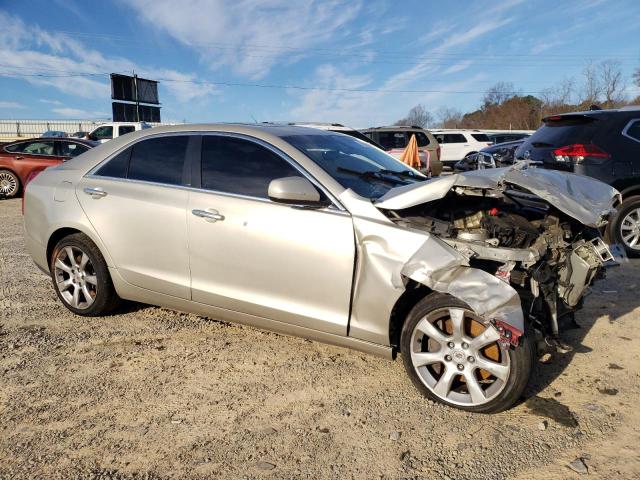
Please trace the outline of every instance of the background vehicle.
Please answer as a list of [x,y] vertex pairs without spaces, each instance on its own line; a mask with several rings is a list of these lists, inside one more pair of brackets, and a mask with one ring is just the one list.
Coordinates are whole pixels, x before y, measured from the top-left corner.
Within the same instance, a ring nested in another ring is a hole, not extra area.
[[543,126],[524,142],[517,150],[515,154],[517,158],[540,162],[544,168],[562,170],[596,178],[614,187],[622,193],[623,202],[618,208],[618,215],[610,224],[608,233],[613,241],[623,244],[629,256],[640,257],[640,106],[630,106],[617,110],[594,110],[549,116],[543,120]]
[[[523,143],[523,140],[516,140],[486,147],[478,153],[490,155],[496,168],[511,165],[514,163],[516,149]],[[478,155],[471,154],[458,162],[454,166],[454,171],[468,171],[478,169]]]
[[88,133],[86,138],[93,141],[97,141],[103,143],[107,141],[132,132],[150,128],[152,126],[144,122],[114,122],[103,124],[97,127],[89,133]]
[[441,149],[441,154],[440,159],[445,166],[453,167],[455,163],[470,154],[475,153],[492,144],[491,140],[484,132],[477,130],[455,130],[444,129],[442,130],[431,130],[440,145]]
[[440,161],[440,148],[436,139],[429,131],[416,126],[389,126],[371,128],[361,131],[375,142],[383,147],[385,151],[397,158],[401,156],[409,142],[411,135],[415,135],[417,140],[418,148],[423,166],[423,171],[426,167],[426,154],[428,153],[431,172],[425,172],[438,177],[442,171],[442,165]]
[[48,130],[41,135],[41,138],[63,138],[68,136],[66,132],[60,131]]
[[527,138],[531,135],[531,133],[519,132],[503,132],[499,133],[487,133],[487,135],[494,144],[498,144],[515,141]]
[[86,131],[78,131],[73,133],[68,137],[79,138],[84,139],[90,133]]
[[361,132],[357,130],[338,123],[327,123],[305,122],[291,122],[287,125],[314,128],[322,130],[335,132],[348,135],[368,143],[383,150],[383,147]]
[[[400,350],[409,377],[426,397],[473,412],[494,412],[510,407],[520,396],[529,378],[533,360],[533,337],[538,333],[555,340],[559,332],[558,317],[580,309],[582,295],[611,257],[595,226],[606,222],[617,192],[607,184],[579,176],[570,190],[566,173],[537,169],[524,172],[516,167],[474,175],[428,179],[380,150],[348,136],[304,127],[226,124],[165,127],[130,134],[38,175],[27,187],[25,197],[25,243],[35,263],[50,275],[59,300],[71,311],[84,316],[102,315],[113,309],[121,298],[207,315],[392,357]],[[527,323],[525,312],[532,314],[532,323]]]
[[38,139],[24,140],[5,144],[0,147],[0,198],[12,198],[19,194],[22,188],[31,174],[60,163],[83,153],[96,145],[98,143],[84,140],[67,138],[40,138]]

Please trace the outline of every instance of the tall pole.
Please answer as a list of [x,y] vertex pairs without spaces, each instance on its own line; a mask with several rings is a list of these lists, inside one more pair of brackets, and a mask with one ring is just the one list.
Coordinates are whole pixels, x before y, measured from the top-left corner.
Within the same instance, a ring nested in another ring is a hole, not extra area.
[[134,88],[135,92],[136,110],[136,118],[137,116],[136,122],[140,122],[139,100],[138,87],[138,78],[137,74],[134,73]]

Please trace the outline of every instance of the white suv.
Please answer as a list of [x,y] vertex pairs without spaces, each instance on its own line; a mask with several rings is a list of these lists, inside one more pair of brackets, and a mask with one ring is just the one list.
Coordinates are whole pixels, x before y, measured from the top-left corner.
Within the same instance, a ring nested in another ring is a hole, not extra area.
[[468,155],[477,152],[493,143],[484,131],[477,130],[463,130],[443,129],[441,130],[431,130],[432,134],[436,137],[441,148],[441,154],[440,159],[446,166],[451,166]]
[[90,132],[87,136],[88,139],[102,143],[117,137],[136,131],[137,131],[153,127],[145,122],[114,122],[102,124]]

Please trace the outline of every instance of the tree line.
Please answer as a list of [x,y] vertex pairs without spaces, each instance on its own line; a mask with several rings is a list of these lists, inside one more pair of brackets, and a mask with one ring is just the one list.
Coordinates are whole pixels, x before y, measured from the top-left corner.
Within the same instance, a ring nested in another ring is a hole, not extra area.
[[[424,105],[416,105],[408,112],[407,116],[397,121],[395,125],[413,125],[425,128],[470,128],[493,129],[534,130],[540,126],[542,118],[554,114],[585,110],[592,108],[618,108],[625,105],[634,104],[640,105],[640,96],[632,99],[626,93],[626,85],[619,62],[614,60],[607,60],[600,62],[588,62],[582,72],[578,83],[574,77],[566,77],[556,85],[542,91],[537,96],[520,93],[511,82],[499,81],[487,90],[479,108],[471,112],[463,113],[453,108],[443,107],[434,112],[429,111]],[[640,87],[640,67],[632,76],[633,83]]]

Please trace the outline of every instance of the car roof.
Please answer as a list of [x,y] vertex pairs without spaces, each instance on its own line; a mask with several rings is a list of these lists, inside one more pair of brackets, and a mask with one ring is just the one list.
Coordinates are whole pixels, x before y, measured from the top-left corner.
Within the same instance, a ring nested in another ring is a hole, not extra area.
[[33,141],[41,141],[45,140],[50,141],[67,141],[71,142],[84,144],[88,146],[95,146],[100,144],[100,142],[96,142],[84,139],[73,137],[61,137],[52,136],[48,137],[39,137],[22,139],[9,142],[3,142],[4,147],[5,146]]
[[555,114],[550,115],[542,119],[544,123],[549,119],[556,117],[578,116],[589,117],[596,117],[601,116],[606,117],[612,115],[619,114],[623,114],[627,112],[633,112],[640,111],[640,105],[630,105],[617,109],[604,109],[590,110],[578,111]]
[[394,130],[415,130],[426,131],[427,129],[418,126],[398,125],[394,125],[390,126],[387,126],[373,127],[362,130],[365,131],[369,131]]

